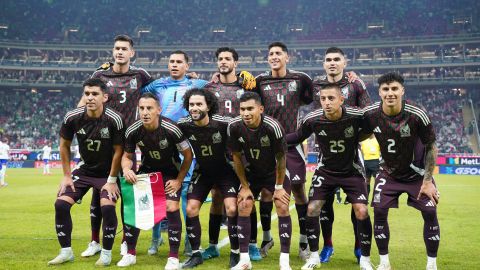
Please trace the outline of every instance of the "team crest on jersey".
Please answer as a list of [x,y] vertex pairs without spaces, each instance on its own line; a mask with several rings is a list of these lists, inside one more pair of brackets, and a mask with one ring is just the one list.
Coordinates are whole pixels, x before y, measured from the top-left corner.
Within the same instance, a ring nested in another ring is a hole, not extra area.
[[401,137],[410,137],[410,129],[408,124],[406,124],[406,125],[400,128],[400,133]]
[[343,95],[345,99],[348,99],[349,93],[349,89],[348,85],[346,86],[341,88],[342,95]]
[[293,92],[297,90],[297,82],[295,81],[291,81],[288,86],[288,91]]
[[354,136],[354,130],[352,126],[347,127],[344,131],[344,134],[346,138],[350,138]]
[[168,143],[167,139],[163,139],[165,140],[161,140],[159,143],[159,145],[160,149],[164,149],[168,147]]
[[136,78],[132,78],[134,79],[130,80],[130,89],[137,89],[137,80]]
[[260,142],[262,147],[266,147],[270,146],[270,141],[268,136],[266,135],[262,137],[261,136]]
[[239,99],[244,93],[244,89],[240,89],[236,90],[236,97]]
[[217,132],[212,135],[212,140],[214,144],[221,143],[222,139],[222,137],[220,133],[221,132]]
[[100,130],[100,134],[101,138],[106,138],[106,139],[110,138],[110,136],[108,128],[103,128]]

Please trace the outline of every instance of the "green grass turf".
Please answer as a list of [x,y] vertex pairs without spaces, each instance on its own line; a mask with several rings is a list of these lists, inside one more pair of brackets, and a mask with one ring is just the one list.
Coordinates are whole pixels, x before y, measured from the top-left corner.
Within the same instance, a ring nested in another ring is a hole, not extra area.
[[[7,169],[7,177],[8,187],[0,189],[0,269],[92,269],[98,256],[86,259],[81,258],[80,254],[86,247],[90,239],[89,213],[90,193],[85,196],[83,204],[74,206],[72,210],[73,224],[72,246],[75,254],[75,262],[55,267],[47,267],[46,263],[58,254],[59,248],[54,227],[54,210],[53,205],[61,175],[60,170],[53,170],[53,176],[43,176],[40,169]],[[437,175],[436,180],[441,192],[441,201],[439,207],[439,218],[441,229],[441,241],[438,262],[439,269],[480,269],[480,219],[478,198],[480,194],[480,178],[473,176],[449,176]],[[406,206],[404,195],[399,209],[392,209],[389,216],[391,233],[390,248],[390,259],[394,269],[425,269],[426,255],[422,236],[423,222],[420,213],[414,209]],[[353,239],[349,205],[335,204],[335,217],[333,241],[335,248],[335,254],[329,263],[322,265],[322,269],[358,269],[353,254]],[[158,256],[149,256],[145,253],[150,243],[151,231],[141,233],[138,245],[137,264],[130,269],[164,269],[169,244],[162,245]],[[273,221],[272,228],[275,244],[268,257],[261,261],[253,263],[254,269],[278,269],[279,243],[277,233],[277,221]],[[296,212],[292,211],[292,218],[294,226],[291,253],[291,269],[300,269],[303,263],[297,256],[298,248],[298,228]],[[228,245],[221,249],[221,257],[206,262],[196,269],[228,269]],[[202,232],[203,236],[202,247],[208,246],[208,214],[209,204],[205,204],[201,212]],[[119,247],[121,238],[118,234],[114,247],[113,264],[120,260]],[[375,244],[372,244],[372,262],[378,264],[378,252]],[[227,237],[226,230],[221,230],[220,240]],[[259,229],[259,243],[263,234]]]

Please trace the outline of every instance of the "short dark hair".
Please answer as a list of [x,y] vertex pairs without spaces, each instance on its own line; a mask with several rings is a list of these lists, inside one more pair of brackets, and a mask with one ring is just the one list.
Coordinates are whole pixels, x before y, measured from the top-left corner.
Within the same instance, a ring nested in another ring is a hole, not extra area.
[[337,47],[330,47],[325,51],[325,55],[331,53],[338,53],[342,55],[342,56],[346,56],[345,55],[342,49],[341,49]]
[[379,86],[383,84],[388,84],[396,81],[397,82],[401,84],[403,87],[404,83],[404,79],[400,74],[393,72],[388,72],[390,73],[386,73],[379,77],[377,81]]
[[132,49],[134,45],[134,44],[133,40],[127,35],[122,35],[124,34],[115,36],[114,41],[115,42],[120,41],[124,41],[129,42],[129,43]]
[[218,60],[218,58],[220,53],[224,52],[228,52],[232,53],[233,59],[236,61],[238,61],[238,54],[234,48],[228,47],[221,47],[217,49],[215,55]]
[[197,88],[192,88],[185,93],[183,97],[183,105],[184,109],[188,111],[189,109],[189,100],[191,96],[196,95],[203,96],[205,99],[208,109],[209,107],[209,113],[208,111],[209,116],[211,116],[216,113],[217,113],[219,108],[218,104],[218,100],[217,98],[212,92],[205,90]]
[[260,95],[258,93],[250,91],[246,91],[240,98],[239,100],[240,104],[241,102],[245,102],[249,100],[253,100],[257,103],[261,105],[262,105],[262,101]]
[[333,89],[331,88],[337,89],[341,94],[341,88],[339,84],[335,83],[327,83],[329,84],[322,85],[321,89],[319,90],[321,91],[327,89]]
[[82,87],[88,86],[91,87],[96,86],[100,87],[101,91],[104,93],[106,92],[107,88],[106,84],[99,78],[90,78],[86,80],[85,80]]
[[185,52],[181,50],[177,50],[173,52],[170,54],[170,56],[174,54],[182,54],[184,57],[186,61],[187,64],[189,62],[189,58],[186,52]]
[[282,48],[283,51],[287,53],[288,53],[288,49],[286,45],[284,43],[280,42],[279,41],[271,43],[268,47],[268,51],[269,50],[273,47],[278,47]]
[[147,99],[150,98],[155,100],[158,105],[160,105],[160,104],[158,96],[150,92],[147,92],[143,93],[140,97],[140,99],[143,98]]

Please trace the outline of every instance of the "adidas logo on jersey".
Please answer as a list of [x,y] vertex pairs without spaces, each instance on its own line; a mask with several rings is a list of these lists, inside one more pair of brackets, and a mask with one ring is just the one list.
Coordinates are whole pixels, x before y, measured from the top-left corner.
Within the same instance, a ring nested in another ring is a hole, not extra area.
[[86,133],[83,128],[81,129],[76,133],[79,134],[85,135]]
[[300,179],[301,178],[297,175],[295,175],[292,180],[293,181],[299,181]]
[[108,81],[106,85],[108,86],[106,87],[113,87],[113,83],[110,81]]
[[433,207],[435,206],[433,202],[431,200],[424,206],[428,206]]
[[359,200],[367,200],[365,196],[363,194],[361,195],[356,199]]
[[244,140],[241,136],[238,140],[239,142],[244,143],[246,142]]
[[375,133],[382,133],[379,127],[378,126],[372,131]]
[[189,140],[194,141],[196,141],[196,139],[194,135],[191,135],[189,138]]
[[268,85],[262,90],[266,91],[271,90],[271,86],[269,85]]
[[234,187],[231,187],[228,191],[228,193],[236,193],[236,191]]
[[436,235],[432,237],[427,238],[430,240],[435,241],[439,241],[440,239],[439,235]]
[[327,136],[326,132],[323,130],[322,130],[319,132],[319,136]]
[[143,142],[144,141],[140,141],[139,143],[138,141],[138,146],[145,146]]

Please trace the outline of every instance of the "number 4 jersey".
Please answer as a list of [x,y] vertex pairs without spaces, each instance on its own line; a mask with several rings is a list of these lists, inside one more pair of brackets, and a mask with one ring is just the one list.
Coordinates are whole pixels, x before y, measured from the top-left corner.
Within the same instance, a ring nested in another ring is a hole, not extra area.
[[72,141],[75,134],[78,141],[79,149],[82,161],[77,166],[82,174],[92,177],[107,177],[110,172],[114,149],[113,148],[114,145],[123,145],[125,126],[121,115],[117,112],[105,106],[102,115],[98,118],[90,118],[87,114],[86,107],[81,107],[68,112],[65,116],[60,131],[60,135],[64,140]]

